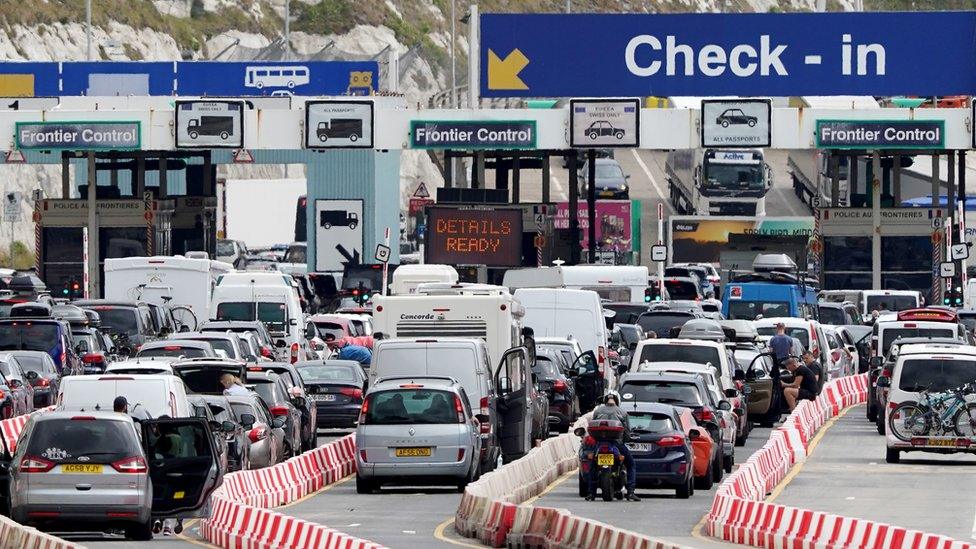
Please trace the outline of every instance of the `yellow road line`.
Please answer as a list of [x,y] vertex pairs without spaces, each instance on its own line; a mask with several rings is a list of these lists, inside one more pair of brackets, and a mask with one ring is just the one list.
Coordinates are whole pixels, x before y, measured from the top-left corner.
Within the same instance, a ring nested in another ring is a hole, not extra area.
[[272,510],[287,508],[301,503],[311,498],[330,490],[335,487],[351,480],[355,476],[351,474],[331,484],[324,486],[318,490],[292,502],[273,508]]
[[[185,536],[182,532],[179,534],[175,534],[175,536],[182,541],[203,547],[206,547],[210,549],[220,549],[216,546],[208,543],[207,542]],[[183,532],[185,532],[201,520],[198,519],[190,519],[184,523],[184,528]]]

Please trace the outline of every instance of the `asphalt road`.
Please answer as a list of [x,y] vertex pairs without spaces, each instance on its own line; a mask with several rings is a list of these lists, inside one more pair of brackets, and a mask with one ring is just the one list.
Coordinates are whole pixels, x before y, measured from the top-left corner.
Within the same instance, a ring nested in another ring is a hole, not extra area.
[[836,514],[873,520],[926,532],[946,535],[962,541],[972,541],[976,536],[974,521],[976,509],[976,456],[960,454],[903,453],[899,464],[885,463],[885,439],[877,434],[874,425],[865,419],[863,406],[857,406],[837,420],[820,441],[800,471],[773,500],[781,504],[830,512]]

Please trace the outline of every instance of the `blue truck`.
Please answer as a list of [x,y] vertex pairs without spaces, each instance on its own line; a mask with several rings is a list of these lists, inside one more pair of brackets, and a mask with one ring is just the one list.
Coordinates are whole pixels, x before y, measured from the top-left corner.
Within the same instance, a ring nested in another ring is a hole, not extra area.
[[818,319],[817,283],[799,273],[795,263],[789,257],[782,254],[759,254],[754,262],[752,272],[731,274],[729,282],[723,285],[722,300],[722,313],[728,319],[754,320],[758,318],[789,317]]

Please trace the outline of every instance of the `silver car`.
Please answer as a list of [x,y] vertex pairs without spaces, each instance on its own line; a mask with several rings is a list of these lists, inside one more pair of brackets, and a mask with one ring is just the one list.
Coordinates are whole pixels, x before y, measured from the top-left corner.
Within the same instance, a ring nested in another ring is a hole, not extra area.
[[460,491],[479,475],[479,459],[481,448],[478,420],[473,417],[465,391],[455,379],[444,377],[414,377],[380,378],[369,390],[364,401],[356,433],[357,449],[357,492],[372,493],[385,483],[410,484],[447,483],[456,485]]
[[152,540],[154,522],[166,518],[196,517],[222,479],[209,426],[202,418],[163,419],[134,423],[129,415],[110,412],[73,412],[57,411],[34,416],[26,425],[10,465],[10,494],[11,516],[16,522],[44,528],[56,524],[58,530],[93,530],[93,524],[109,529],[124,529],[127,537],[138,540]]
[[257,469],[271,466],[276,464],[284,446],[284,417],[272,418],[266,405],[258,395],[254,394],[246,396],[231,396],[227,397],[246,432],[248,452],[249,469]]

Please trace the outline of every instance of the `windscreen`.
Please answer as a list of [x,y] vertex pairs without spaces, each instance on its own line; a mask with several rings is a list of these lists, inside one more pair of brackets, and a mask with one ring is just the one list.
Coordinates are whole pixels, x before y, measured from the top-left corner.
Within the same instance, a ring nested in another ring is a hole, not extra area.
[[398,389],[374,393],[369,397],[367,410],[366,423],[378,425],[403,424],[447,424],[458,423],[454,394],[446,391],[425,389]]
[[908,392],[918,392],[922,390],[927,390],[931,392],[943,392],[960,387],[968,383],[976,382],[976,361],[968,360],[942,359],[913,359],[903,361],[899,384],[899,389]]
[[560,373],[557,364],[548,357],[537,355],[536,363],[532,369],[534,373],[541,377],[550,379],[559,377]]
[[345,365],[331,365],[324,364],[318,365],[297,366],[296,368],[303,381],[307,384],[327,384],[331,383],[344,384],[354,384],[358,385],[360,382],[360,375],[354,370],[359,366]]
[[44,360],[44,356],[38,355],[19,354],[15,356],[24,371],[32,371],[41,374],[45,374],[54,373],[53,364],[50,363]]
[[846,316],[843,309],[832,307],[819,307],[819,319],[821,324],[836,325],[845,325],[847,322]]
[[703,405],[697,386],[691,383],[683,382],[659,381],[639,381],[635,380],[624,383],[619,392],[623,401],[656,402],[697,407]]
[[0,324],[0,350],[25,350],[48,351],[56,347],[59,342],[59,332],[56,325],[52,324],[24,323],[19,323]]
[[26,455],[37,456],[58,463],[109,464],[125,458],[143,455],[135,431],[131,424],[125,421],[68,419],[69,418],[38,421],[31,432],[27,445]]
[[272,302],[259,302],[257,305],[258,309],[257,314],[259,320],[265,323],[268,327],[269,331],[276,332],[284,332],[287,315],[287,308],[284,303]]
[[125,334],[131,336],[138,335],[139,331],[138,316],[138,311],[133,308],[109,307],[94,307],[99,314],[101,330],[117,334]]
[[595,170],[597,179],[623,179],[623,172],[619,165],[606,163],[596,163]]
[[676,431],[676,427],[672,419],[666,415],[662,414],[635,412],[629,412],[628,415],[631,432],[638,433],[642,433],[661,434]]
[[916,297],[911,295],[869,295],[866,299],[866,310],[870,312],[875,310],[895,312],[918,307],[918,303]]
[[671,299],[678,300],[694,300],[699,298],[698,286],[693,281],[686,281],[669,279],[665,281],[665,286]]
[[193,347],[170,346],[141,349],[136,356],[140,358],[172,357],[175,358],[181,357],[188,358],[199,358],[209,356],[203,349]]
[[229,358],[234,358],[238,356],[234,344],[231,340],[223,339],[200,339],[201,341],[205,341],[211,344],[212,347],[216,350],[221,350],[225,352]]
[[235,250],[233,242],[225,240],[218,240],[216,248],[217,257],[218,256],[226,257],[235,255]]
[[224,302],[218,304],[216,315],[216,320],[221,321],[250,321],[255,320],[255,304],[252,302]]
[[660,338],[668,338],[671,327],[683,326],[686,322],[695,318],[694,315],[686,313],[654,313],[641,315],[637,322],[646,333],[654,332]]
[[688,362],[702,365],[710,363],[716,368],[720,367],[720,358],[718,349],[711,347],[681,344],[654,344],[643,346],[639,363],[648,362],[654,363],[667,362]]
[[765,318],[776,317],[791,317],[790,306],[788,302],[780,301],[757,301],[729,300],[729,319],[755,320],[761,316]]
[[284,263],[306,263],[307,248],[304,246],[290,246],[286,252],[284,258]]
[[709,189],[732,190],[746,189],[751,190],[763,190],[763,172],[760,164],[743,165],[739,164],[720,164],[712,162],[706,162],[704,170],[704,177],[705,187]]
[[898,338],[919,337],[925,337],[934,338],[938,337],[951,338],[955,338],[955,325],[950,324],[945,328],[886,328],[882,330],[881,349],[883,356],[887,354],[893,342]]
[[[805,328],[790,327],[785,328],[785,334],[799,340],[805,349],[809,348],[809,333]],[[776,328],[773,326],[769,327],[763,327],[757,328],[757,333],[761,336],[774,336],[776,333]]]
[[317,327],[320,334],[323,338],[327,339],[330,334],[335,339],[340,339],[345,337],[345,331],[341,325],[333,322],[319,321],[321,322],[315,322],[315,326]]

